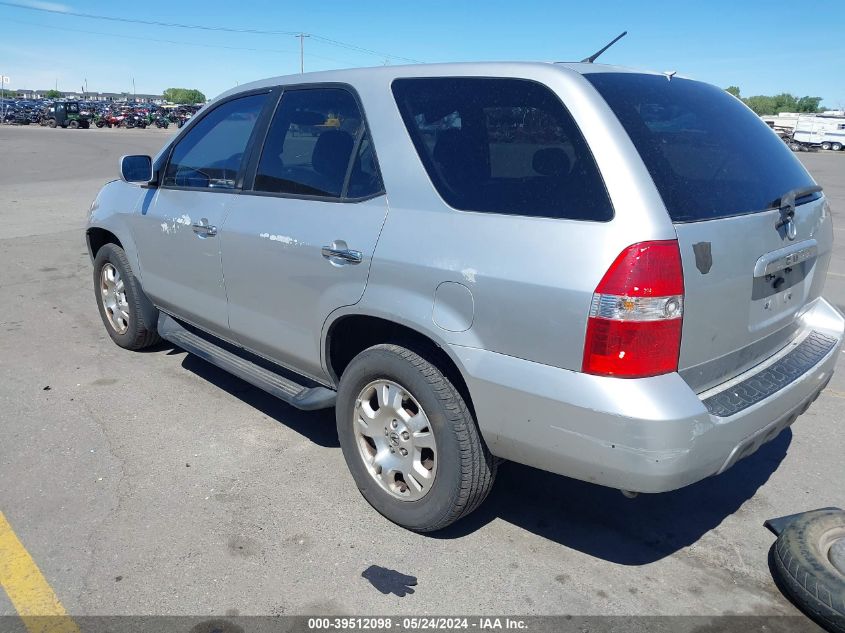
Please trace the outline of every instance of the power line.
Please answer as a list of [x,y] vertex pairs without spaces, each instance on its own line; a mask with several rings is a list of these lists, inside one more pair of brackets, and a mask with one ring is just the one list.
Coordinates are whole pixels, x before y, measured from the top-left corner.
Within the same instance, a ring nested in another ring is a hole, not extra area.
[[385,57],[405,61],[412,63],[425,63],[423,61],[395,55],[391,55],[344,42],[328,38],[315,34],[311,34],[311,37],[320,41],[336,46],[373,55],[384,58]]
[[421,60],[380,52],[337,40],[318,35],[292,31],[285,31],[201,25],[109,16],[58,9],[47,6],[31,6],[10,2],[0,1],[0,6],[4,6],[32,11],[89,19],[163,27],[246,34],[268,35],[277,36],[281,35],[301,37],[299,36],[308,36],[334,46],[373,55],[415,63],[423,63]]
[[221,27],[175,23],[100,15],[53,8],[46,6],[31,6],[9,2],[0,2],[0,5],[21,9],[68,16],[128,23],[132,23],[156,26],[226,32],[271,35],[296,35],[295,31],[271,31],[252,29],[240,29],[229,27]]
[[[136,40],[148,42],[163,43],[181,46],[190,46],[207,48],[256,52],[279,53],[295,54],[295,51],[290,49],[272,49],[245,47],[231,46],[216,44],[208,44],[162,39],[111,33],[66,27],[39,24],[15,19],[4,19],[4,22],[14,23],[29,26],[85,34]],[[340,63],[347,63],[343,60],[316,54],[310,54],[315,57]]]

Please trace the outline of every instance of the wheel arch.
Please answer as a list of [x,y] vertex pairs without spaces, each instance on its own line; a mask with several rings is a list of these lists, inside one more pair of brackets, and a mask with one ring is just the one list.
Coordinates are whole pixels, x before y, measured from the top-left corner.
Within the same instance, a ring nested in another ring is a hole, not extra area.
[[86,241],[88,248],[89,254],[92,260],[96,257],[97,253],[105,244],[112,243],[123,248],[123,244],[115,233],[107,229],[96,226],[86,229]]
[[86,229],[86,241],[90,257],[93,263],[99,250],[107,244],[113,244],[121,248],[125,253],[133,275],[136,279],[141,290],[142,297],[140,297],[142,317],[146,328],[153,331],[157,328],[158,316],[158,310],[149,298],[144,293],[137,250],[129,232],[116,230],[117,227],[98,225],[89,225]]
[[379,344],[392,343],[407,347],[438,367],[458,391],[475,417],[475,410],[470,392],[459,360],[448,345],[431,332],[389,317],[357,312],[352,312],[338,315],[327,320],[323,335],[323,356],[327,372],[334,384],[337,385],[344,370],[356,355],[368,348]]

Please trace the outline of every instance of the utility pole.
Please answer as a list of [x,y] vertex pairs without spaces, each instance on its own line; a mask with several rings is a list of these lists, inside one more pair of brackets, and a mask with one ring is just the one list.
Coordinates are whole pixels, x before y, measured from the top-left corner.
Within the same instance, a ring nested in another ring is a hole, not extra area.
[[11,82],[9,78],[0,74],[0,122],[5,121],[5,112],[6,108],[5,103],[5,85]]
[[304,39],[311,36],[305,33],[301,33],[295,36],[300,39],[300,74],[304,73]]
[[132,77],[133,91],[133,101],[137,102],[137,96],[134,77]]

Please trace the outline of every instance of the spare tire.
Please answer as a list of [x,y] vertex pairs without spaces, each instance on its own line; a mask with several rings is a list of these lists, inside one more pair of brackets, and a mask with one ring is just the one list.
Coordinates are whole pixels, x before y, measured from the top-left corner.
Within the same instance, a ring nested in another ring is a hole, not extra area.
[[787,525],[773,546],[771,554],[772,572],[778,585],[804,612],[829,631],[845,633],[845,510],[826,509],[803,514]]

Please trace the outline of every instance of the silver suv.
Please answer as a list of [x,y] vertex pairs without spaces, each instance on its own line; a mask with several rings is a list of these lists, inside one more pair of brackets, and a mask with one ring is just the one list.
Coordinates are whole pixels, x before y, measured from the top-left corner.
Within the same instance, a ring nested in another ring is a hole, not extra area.
[[346,461],[362,496],[387,518],[414,531],[436,531],[475,509],[488,494],[501,458],[632,493],[669,491],[724,471],[777,435],[808,407],[830,380],[845,327],[842,315],[821,297],[832,246],[831,212],[821,189],[778,137],[742,103],[719,88],[676,76],[590,64],[496,63],[411,66],[328,72],[264,80],[225,93],[206,106],[156,157],[122,157],[120,180],[106,184],[91,207],[87,228],[98,308],[111,338],[123,348],[138,349],[165,339],[301,409],[336,408],[337,430]]

